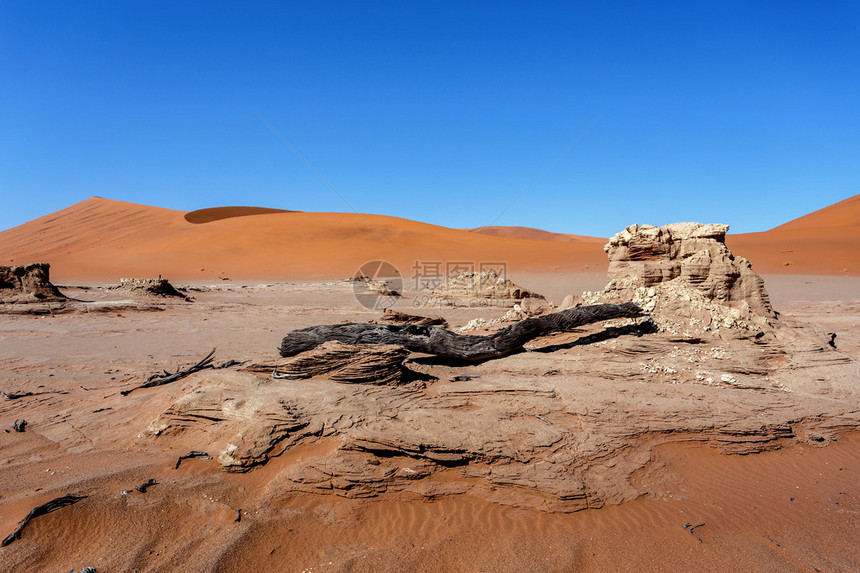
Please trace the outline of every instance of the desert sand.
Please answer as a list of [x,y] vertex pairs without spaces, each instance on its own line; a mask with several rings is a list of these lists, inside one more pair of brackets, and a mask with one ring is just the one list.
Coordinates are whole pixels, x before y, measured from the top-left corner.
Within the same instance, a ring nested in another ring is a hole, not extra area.
[[[0,434],[0,536],[6,537],[35,506],[69,493],[86,498],[33,520],[0,554],[3,570],[194,571],[339,571],[404,570],[434,571],[755,569],[856,570],[860,565],[855,539],[860,511],[860,415],[856,382],[860,373],[860,282],[856,270],[857,223],[840,208],[809,224],[755,235],[798,237],[798,250],[839,246],[785,266],[766,241],[751,243],[780,274],[763,274],[773,314],[731,314],[738,324],[688,332],[653,312],[658,331],[641,319],[592,325],[534,340],[521,353],[474,364],[453,363],[415,354],[404,364],[422,377],[392,385],[345,384],[321,376],[284,381],[253,365],[282,365],[277,349],[287,332],[316,325],[381,321],[382,311],[356,303],[355,261],[383,257],[407,268],[419,257],[507,260],[513,281],[558,306],[568,295],[604,289],[608,261],[601,242],[552,241],[489,236],[378,216],[334,214],[219,210],[188,220],[189,214],[95,198],[0,234],[0,245],[12,264],[46,260],[65,300],[38,302],[47,314],[0,314],[0,421],[6,430]],[[443,316],[453,330],[484,318],[484,333],[510,306],[420,306],[424,296],[406,284],[396,309]],[[154,277],[168,275],[190,300],[116,289],[120,276]],[[154,375],[191,365],[215,348],[215,366],[168,384],[126,392]],[[206,458],[177,459],[191,451],[207,452]],[[20,419],[28,422],[22,433],[11,428]]]
[[[416,261],[506,261],[510,272],[605,272],[607,265],[602,239],[552,233],[526,228],[479,228],[475,232],[447,228],[391,217],[350,213],[302,213],[250,207],[225,207],[182,212],[94,197],[0,233],[0,264],[22,264],[45,261],[52,264],[52,276],[59,282],[88,280],[115,281],[121,276],[152,277],[162,275],[184,281],[220,278],[268,280],[273,279],[334,279],[349,276],[365,262],[380,259],[393,263],[406,278]],[[750,259],[759,273],[860,275],[860,195],[766,232],[727,236],[727,244],[736,254]]]

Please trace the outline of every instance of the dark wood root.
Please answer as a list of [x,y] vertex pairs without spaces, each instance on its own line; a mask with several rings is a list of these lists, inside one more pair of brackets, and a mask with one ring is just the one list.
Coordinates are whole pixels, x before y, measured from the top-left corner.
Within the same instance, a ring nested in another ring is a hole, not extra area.
[[276,379],[303,379],[318,376],[324,376],[328,379],[344,383],[358,383],[380,385],[397,385],[414,379],[421,375],[408,369],[403,363],[410,353],[401,346],[387,345],[369,346],[344,344],[336,341],[328,341],[320,346],[287,361],[253,364],[245,369],[253,372],[269,374]]
[[54,391],[32,392],[17,393],[11,392],[8,393],[4,391],[0,393],[5,399],[10,400],[14,400],[26,397],[51,394],[69,394],[65,391]]
[[143,384],[120,392],[123,396],[127,396],[135,390],[159,386],[177,381],[195,372],[208,368],[212,368],[212,363],[215,351],[214,349],[197,363],[185,369],[176,372],[172,374],[166,371],[162,374],[151,375]]
[[152,486],[159,484],[155,479],[151,478],[146,481],[133,488],[141,493],[146,493],[147,489]]
[[80,384],[80,388],[86,391],[108,389],[127,386],[131,384],[131,382],[126,382],[128,383],[117,384],[98,387],[86,387]]
[[447,327],[448,323],[445,318],[436,316],[430,317],[410,314],[397,311],[390,309],[385,309],[382,317],[382,321],[403,324],[412,324]]
[[696,525],[692,525],[691,523],[687,522],[683,527],[684,530],[687,531],[696,539],[702,544],[702,539],[697,535],[696,535],[694,531],[696,528],[704,526],[705,524],[704,522]]
[[175,465],[174,469],[179,469],[181,462],[185,459],[195,458],[200,459],[209,460],[214,459],[205,452],[199,451],[190,451],[189,453],[179,456]]
[[225,362],[212,368],[217,369],[223,369],[230,368],[236,366],[241,366],[249,361],[237,361],[233,359]]
[[15,531],[5,538],[0,544],[3,548],[21,537],[21,533],[25,526],[33,519],[39,516],[47,514],[78,502],[88,496],[76,496],[68,493],[67,495],[56,498],[34,508],[19,524]]
[[336,341],[346,344],[397,345],[411,351],[431,354],[441,357],[475,362],[502,357],[521,351],[524,344],[533,339],[553,332],[569,330],[583,325],[616,318],[634,318],[642,315],[641,309],[632,302],[618,305],[607,304],[579,307],[523,320],[487,336],[460,335],[439,327],[423,325],[385,325],[354,323],[316,326],[293,331],[282,340],[280,351],[281,357],[291,357],[313,349],[328,341]]

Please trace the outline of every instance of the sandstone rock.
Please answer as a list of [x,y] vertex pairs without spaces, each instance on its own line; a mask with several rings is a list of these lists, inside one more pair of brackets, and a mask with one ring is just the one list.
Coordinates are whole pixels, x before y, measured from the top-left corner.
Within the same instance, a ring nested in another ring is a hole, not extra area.
[[160,278],[155,279],[151,278],[121,278],[118,289],[135,295],[182,298],[188,300],[188,297],[180,292],[166,279]]
[[434,290],[432,294],[456,306],[483,306],[480,302],[489,300],[507,302],[512,304],[516,301],[532,298],[543,299],[542,295],[516,285],[504,277],[492,271],[482,271],[480,272],[466,272],[447,278],[443,284]]
[[557,310],[566,310],[570,308],[573,308],[581,304],[582,304],[583,298],[578,295],[569,294],[565,296],[565,297]]
[[[157,437],[161,439],[179,437],[195,442],[207,443],[223,449],[217,459],[225,471],[243,472],[268,461],[270,452],[279,443],[287,444],[296,443],[311,433],[320,432],[318,427],[309,428],[310,420],[297,404],[287,399],[274,384],[261,384],[245,395],[237,397],[235,390],[230,394],[225,394],[224,388],[205,385],[183,395],[160,414],[148,427],[141,437]],[[227,374],[228,379],[235,378],[235,374]]]
[[22,266],[0,266],[0,303],[33,303],[68,300],[49,280],[49,273],[50,265],[46,263],[33,263]]
[[691,223],[677,223],[658,227],[647,225],[631,225],[611,238],[604,248],[610,259],[608,274],[609,281],[603,293],[586,293],[586,301],[623,299],[632,300],[659,318],[663,318],[662,324],[670,329],[697,330],[715,330],[730,328],[756,330],[770,325],[776,318],[762,280],[753,270],[749,261],[733,255],[724,243],[728,225]]
[[553,305],[547,301],[542,297],[531,297],[529,298],[524,298],[519,304],[524,314],[528,317],[537,316],[551,312],[555,310]]

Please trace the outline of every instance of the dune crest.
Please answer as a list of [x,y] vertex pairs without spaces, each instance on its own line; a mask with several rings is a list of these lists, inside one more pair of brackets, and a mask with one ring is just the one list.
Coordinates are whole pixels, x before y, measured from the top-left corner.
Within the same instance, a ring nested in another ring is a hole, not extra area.
[[443,272],[447,263],[504,262],[509,270],[554,270],[581,271],[587,264],[599,269],[607,263],[598,243],[541,243],[537,249],[534,241],[483,235],[388,216],[347,213],[274,212],[261,216],[234,216],[206,224],[190,224],[184,212],[97,198],[93,198],[0,233],[0,265],[43,260],[50,262],[57,280],[116,280],[122,276],[169,276],[177,280],[211,279],[221,277],[248,279],[290,279],[341,278],[353,275],[367,261],[384,260],[392,263],[407,280],[417,262],[439,263]]
[[860,194],[849,198],[778,226],[770,230],[778,232],[785,231],[797,231],[813,229],[840,227],[860,227]]
[[602,243],[606,240],[599,237],[595,237],[562,233],[557,233],[535,228],[518,226],[484,226],[471,229],[466,229],[471,232],[495,236],[524,239],[533,240],[571,242],[585,242]]
[[[477,230],[458,230],[389,216],[349,213],[307,213],[252,207],[224,207],[185,212],[94,197],[0,233],[0,264],[11,265],[47,260],[57,280],[116,280],[122,276],[169,276],[182,281],[223,277],[242,279],[328,279],[352,276],[361,265],[372,260],[388,260],[407,280],[416,268],[430,262],[446,274],[446,263],[505,263],[509,272],[603,272],[607,267],[601,239],[560,234],[525,228],[481,228]],[[752,261],[757,271],[767,273],[860,275],[860,224],[856,224],[859,195],[767,232],[726,236],[726,243],[733,252]]]
[[272,208],[244,206],[227,206],[223,207],[218,207],[201,209],[189,212],[184,215],[185,220],[193,224],[202,224],[225,219],[277,213],[291,213],[296,211]]

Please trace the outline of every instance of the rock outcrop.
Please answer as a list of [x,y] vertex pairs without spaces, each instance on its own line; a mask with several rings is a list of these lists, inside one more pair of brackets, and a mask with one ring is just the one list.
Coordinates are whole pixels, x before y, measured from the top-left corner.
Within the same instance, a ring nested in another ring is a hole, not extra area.
[[180,298],[188,300],[187,296],[180,292],[167,280],[160,277],[156,279],[150,278],[121,278],[118,289],[122,291],[137,295]]
[[728,226],[719,224],[677,223],[658,227],[647,225],[631,225],[611,238],[604,248],[609,257],[608,283],[603,293],[586,293],[586,302],[621,299],[632,300],[654,315],[658,323],[671,330],[718,330],[722,328],[738,328],[755,331],[770,326],[776,318],[762,280],[753,270],[749,261],[733,255],[724,243]]
[[56,301],[65,301],[66,297],[49,280],[50,265],[46,263],[33,263],[22,266],[0,266],[0,303],[36,303]]
[[480,272],[464,272],[455,276],[447,277],[442,285],[433,290],[432,295],[454,306],[483,306],[482,301],[496,301],[504,303],[508,306],[512,306],[516,301],[532,298],[543,299],[542,295],[516,285],[506,278],[492,271],[482,271]]

